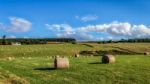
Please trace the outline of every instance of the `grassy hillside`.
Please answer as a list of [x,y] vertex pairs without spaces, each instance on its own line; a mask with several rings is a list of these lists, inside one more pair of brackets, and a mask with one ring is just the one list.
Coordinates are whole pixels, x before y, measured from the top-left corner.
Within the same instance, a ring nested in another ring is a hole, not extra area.
[[[79,43],[81,44],[61,44],[39,45],[33,45],[11,46],[0,46],[0,84],[30,84],[28,83],[35,84],[61,84],[59,83],[66,84],[146,84],[150,82],[150,80],[148,80],[150,76],[150,57],[142,55],[144,51],[145,52],[150,52],[150,47],[149,43],[138,43],[134,44],[130,43],[105,44],[83,44]],[[70,69],[62,69],[64,70],[59,69],[57,70],[53,68],[53,56],[56,56],[54,55],[68,56],[70,61]],[[110,53],[117,54],[116,56],[116,60],[117,60],[115,64],[101,64],[101,53]],[[93,51],[97,53],[99,55],[94,56],[82,55],[81,57],[77,58],[73,57],[74,54],[82,51]]]

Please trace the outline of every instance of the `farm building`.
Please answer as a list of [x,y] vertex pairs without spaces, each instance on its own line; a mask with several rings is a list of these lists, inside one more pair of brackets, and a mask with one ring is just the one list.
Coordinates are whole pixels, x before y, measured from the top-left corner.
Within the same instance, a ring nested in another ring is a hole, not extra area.
[[11,42],[11,45],[21,45],[21,43],[19,42]]

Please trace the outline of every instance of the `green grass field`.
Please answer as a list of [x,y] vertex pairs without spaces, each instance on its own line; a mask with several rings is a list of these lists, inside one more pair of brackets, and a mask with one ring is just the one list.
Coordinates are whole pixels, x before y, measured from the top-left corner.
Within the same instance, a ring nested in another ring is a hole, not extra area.
[[[148,52],[150,52],[150,47],[149,43],[142,43],[132,44],[126,43],[122,44],[120,43],[118,44],[88,44],[93,46],[94,47],[90,47],[86,45],[80,44],[62,44],[40,45],[33,45],[11,46],[0,46],[0,84],[61,84],[114,84],[146,84],[150,83],[149,76],[150,78],[150,58],[149,56],[145,56],[139,53]],[[92,50],[90,51],[101,50],[106,51],[115,50],[132,52],[131,54],[124,55],[123,54],[119,55],[116,55],[116,63],[112,64],[101,64],[101,56],[82,56],[78,58],[73,57],[74,54],[80,51],[84,51],[86,50]],[[53,64],[53,56],[56,56],[54,55],[67,56],[68,56],[70,61],[70,68],[68,69],[54,69]],[[13,58],[10,60],[7,58],[9,57]],[[133,56],[132,53],[134,54]]]

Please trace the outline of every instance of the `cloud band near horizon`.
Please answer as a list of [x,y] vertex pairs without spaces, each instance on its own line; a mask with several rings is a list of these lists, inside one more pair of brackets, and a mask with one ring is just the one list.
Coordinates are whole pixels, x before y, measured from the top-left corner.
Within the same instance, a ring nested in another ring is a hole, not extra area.
[[[68,24],[45,24],[46,28],[44,29],[48,28],[50,32],[53,32],[54,36],[58,37],[69,38],[74,38],[78,40],[107,40],[111,39],[113,40],[125,38],[125,39],[132,38],[150,38],[150,28],[148,26],[141,24],[140,25],[132,24],[128,22],[122,22],[114,21],[110,23],[100,24],[90,25],[84,26],[74,27]],[[32,22],[26,19],[17,17],[9,17],[9,19],[10,23],[8,24],[0,23],[0,29],[11,34],[12,33],[18,33],[29,32],[31,30],[32,26]],[[13,38],[18,36],[12,35],[13,37]]]
[[[109,39],[118,39],[127,38],[125,39],[130,38],[150,38],[150,28],[142,24],[138,25],[133,25],[127,22],[120,22],[114,21],[116,22],[106,23],[108,24],[103,24],[89,25],[75,28],[71,26],[68,24],[46,24],[46,26],[51,30],[49,31],[54,31],[58,37],[65,37],[76,38],[78,40],[92,40]],[[107,37],[103,37],[99,36],[100,37],[94,37],[94,35],[90,33],[100,33],[98,34],[104,33],[108,35]]]

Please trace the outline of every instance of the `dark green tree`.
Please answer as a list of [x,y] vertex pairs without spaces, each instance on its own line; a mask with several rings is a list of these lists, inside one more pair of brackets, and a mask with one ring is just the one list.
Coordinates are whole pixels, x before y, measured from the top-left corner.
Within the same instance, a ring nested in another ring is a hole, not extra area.
[[2,40],[2,45],[6,45],[7,44],[6,39],[6,35],[3,35]]

